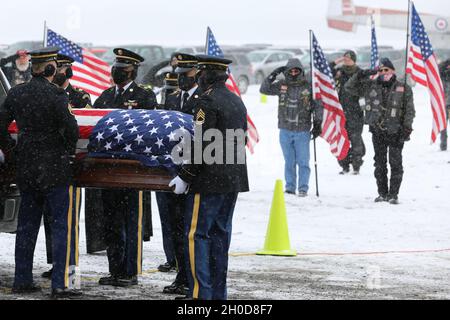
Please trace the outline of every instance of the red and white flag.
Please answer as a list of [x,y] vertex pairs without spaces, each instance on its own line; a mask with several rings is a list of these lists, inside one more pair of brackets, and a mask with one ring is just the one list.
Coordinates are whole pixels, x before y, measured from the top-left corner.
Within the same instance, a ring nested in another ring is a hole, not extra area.
[[445,95],[437,61],[431,43],[418,13],[414,5],[411,1],[410,16],[410,21],[411,33],[409,41],[408,58],[406,73],[411,75],[416,82],[428,88],[431,99],[431,107],[433,116],[432,133],[432,143],[435,142],[439,133],[447,128],[447,121]]
[[322,136],[330,145],[331,151],[340,161],[347,157],[350,147],[350,143],[346,129],[345,130],[346,120],[345,115],[337,93],[331,69],[317,40],[314,34],[311,31],[311,56],[313,61],[312,66],[312,84],[314,99],[322,102],[324,109],[322,128]]

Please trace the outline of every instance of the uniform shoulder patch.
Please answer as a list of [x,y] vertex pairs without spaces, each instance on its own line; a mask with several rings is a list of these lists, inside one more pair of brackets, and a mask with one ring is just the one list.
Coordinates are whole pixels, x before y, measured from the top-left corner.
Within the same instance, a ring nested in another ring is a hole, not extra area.
[[202,108],[200,108],[197,112],[195,122],[197,125],[201,125],[204,124],[204,123],[206,119],[206,115]]

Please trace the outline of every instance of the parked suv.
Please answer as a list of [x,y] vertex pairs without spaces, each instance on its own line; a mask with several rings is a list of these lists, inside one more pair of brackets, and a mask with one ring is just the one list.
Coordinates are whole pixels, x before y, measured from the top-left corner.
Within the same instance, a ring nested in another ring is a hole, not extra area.
[[232,60],[234,62],[230,66],[230,70],[239,88],[241,94],[246,94],[249,85],[254,83],[254,76],[251,63],[245,53],[239,52],[224,52],[225,58]]
[[279,67],[286,65],[287,61],[291,58],[295,56],[295,54],[291,52],[283,51],[263,50],[251,51],[247,56],[252,64],[253,70],[254,71],[256,84],[261,84],[268,75],[274,70]]

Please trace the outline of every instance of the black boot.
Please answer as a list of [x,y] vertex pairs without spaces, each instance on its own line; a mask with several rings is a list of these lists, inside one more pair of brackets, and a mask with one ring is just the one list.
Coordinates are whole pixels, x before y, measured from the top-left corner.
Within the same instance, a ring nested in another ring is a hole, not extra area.
[[138,284],[138,279],[136,275],[134,276],[122,276],[118,277],[115,286],[124,287],[128,287],[133,286]]
[[396,195],[390,195],[389,198],[389,200],[388,200],[390,204],[394,205],[398,205],[399,203],[398,196]]
[[167,272],[176,271],[176,265],[173,265],[168,262],[165,263],[157,267],[158,271],[163,272]]
[[171,285],[164,287],[163,292],[165,294],[170,294],[187,295],[188,289],[186,285],[181,283],[173,282]]
[[374,201],[375,203],[388,202],[389,200],[387,196],[383,195],[379,195]]

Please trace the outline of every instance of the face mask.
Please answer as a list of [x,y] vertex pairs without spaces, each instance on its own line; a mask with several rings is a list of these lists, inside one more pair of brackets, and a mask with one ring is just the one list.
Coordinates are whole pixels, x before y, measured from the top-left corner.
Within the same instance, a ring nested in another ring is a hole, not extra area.
[[64,73],[57,73],[54,78],[52,82],[61,87],[65,82],[67,79],[66,74]]
[[121,84],[128,80],[129,78],[129,72],[122,68],[113,68],[112,71],[112,77],[115,84]]
[[393,78],[394,74],[384,74],[379,77],[382,82],[388,82]]
[[180,74],[179,77],[178,81],[179,85],[179,88],[184,91],[188,91],[193,88],[196,83],[196,78],[194,77],[189,77],[185,74]]

